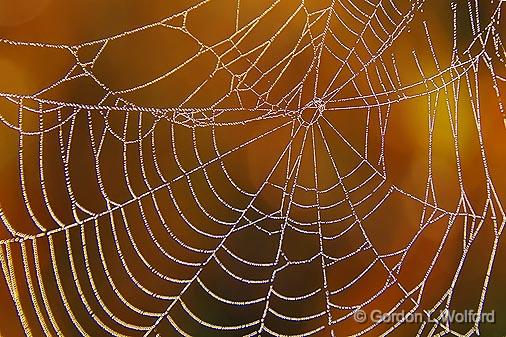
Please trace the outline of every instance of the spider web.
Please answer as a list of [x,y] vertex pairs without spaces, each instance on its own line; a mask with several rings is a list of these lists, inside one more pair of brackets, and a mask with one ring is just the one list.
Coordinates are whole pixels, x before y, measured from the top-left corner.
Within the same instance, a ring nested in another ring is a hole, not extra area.
[[[503,1],[340,1],[200,1],[153,23],[85,43],[63,44],[1,40],[3,47],[65,56],[65,75],[31,94],[2,91],[2,137],[16,137],[4,147],[15,154],[17,204],[2,195],[1,216],[3,227],[0,257],[3,277],[26,335],[202,336],[417,335],[431,336],[480,334],[480,323],[458,326],[444,320],[441,311],[458,307],[462,292],[473,298],[463,306],[482,314],[500,238],[506,221],[490,158],[486,132],[486,113],[502,123],[506,52],[501,37]],[[425,322],[355,322],[356,313],[373,311],[424,313]],[[472,271],[478,276],[477,287],[461,281],[474,255],[479,254]],[[224,20],[208,27],[204,18],[219,13]],[[166,57],[163,72],[156,65],[156,54]],[[155,49],[137,41],[156,41]],[[44,67],[50,67],[52,55],[47,57]],[[168,55],[164,54],[163,43],[169,44]]]

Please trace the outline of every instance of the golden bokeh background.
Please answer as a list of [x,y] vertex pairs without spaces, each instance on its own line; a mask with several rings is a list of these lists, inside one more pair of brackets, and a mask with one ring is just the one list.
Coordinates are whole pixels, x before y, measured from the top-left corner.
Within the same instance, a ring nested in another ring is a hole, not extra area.
[[[315,336],[382,335],[394,324],[355,323],[352,310],[423,310],[439,309],[495,311],[496,323],[479,325],[482,336],[503,336],[506,330],[504,223],[503,201],[506,197],[506,137],[503,107],[506,77],[504,40],[506,32],[501,1],[382,0],[378,1],[321,0],[99,1],[24,0],[17,2],[0,0],[0,142],[1,336],[46,335],[77,336],[179,336],[183,330],[189,336],[297,335],[313,331]],[[405,323],[388,334],[394,336],[436,335],[444,326]],[[464,335],[473,328],[472,324],[452,324],[450,328]],[[208,325],[234,326],[256,322],[239,330],[216,330]],[[250,306],[219,302],[216,296],[239,302],[253,301]],[[287,320],[285,316],[310,318]]]

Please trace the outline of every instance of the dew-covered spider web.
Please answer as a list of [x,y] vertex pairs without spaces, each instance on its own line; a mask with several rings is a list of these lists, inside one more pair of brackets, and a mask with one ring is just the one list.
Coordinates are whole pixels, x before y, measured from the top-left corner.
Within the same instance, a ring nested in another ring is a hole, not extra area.
[[[0,16],[0,184],[1,294],[4,317],[0,321],[0,335],[11,336],[468,336],[504,333],[499,310],[493,326],[478,322],[450,322],[443,314],[449,311],[484,313],[504,307],[504,298],[497,295],[506,279],[498,266],[505,221],[506,171],[503,97],[506,89],[505,2],[494,0],[275,0],[146,1],[136,5],[128,1],[68,3],[50,0],[22,8]],[[374,313],[422,313],[422,321],[372,319]]]

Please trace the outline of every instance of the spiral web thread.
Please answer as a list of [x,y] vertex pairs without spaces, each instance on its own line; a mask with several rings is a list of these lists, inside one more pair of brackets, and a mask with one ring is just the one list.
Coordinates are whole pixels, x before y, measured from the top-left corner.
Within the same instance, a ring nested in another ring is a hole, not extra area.
[[[445,4],[453,14],[453,47],[451,60],[440,60],[430,25],[417,17],[431,8],[422,0],[397,3],[393,0],[351,2],[336,0],[320,8],[307,1],[299,1],[285,23],[248,53],[242,53],[239,46],[283,1],[277,0],[246,23],[240,23],[241,0],[230,10],[236,12],[235,34],[211,46],[199,40],[186,25],[187,17],[213,0],[199,3],[162,20],[124,33],[79,45],[62,45],[2,40],[2,44],[56,50],[73,56],[76,61],[63,78],[33,95],[0,92],[2,99],[17,107],[17,121],[1,113],[2,128],[10,128],[19,137],[19,174],[22,196],[34,230],[23,230],[2,210],[2,223],[11,235],[1,241],[1,269],[26,334],[65,335],[62,321],[45,289],[50,281],[58,290],[59,300],[76,335],[91,335],[90,322],[98,326],[104,335],[197,335],[199,330],[219,336],[294,335],[342,335],[340,327],[353,319],[354,314],[372,304],[394,287],[402,294],[385,312],[407,305],[412,312],[423,309],[428,319],[417,327],[418,335],[442,335],[469,336],[479,332],[478,322],[459,333],[435,314],[442,308],[450,308],[453,293],[472,244],[484,226],[492,226],[494,236],[488,260],[476,311],[482,313],[498,244],[505,222],[503,207],[489,172],[482,134],[478,71],[490,72],[498,111],[503,112],[500,89],[506,78],[498,74],[497,67],[503,67],[506,54],[499,31],[503,2],[492,2],[491,17],[480,15],[478,1],[472,0]],[[110,89],[94,72],[94,67],[109,46],[123,39],[135,39],[140,32],[163,28],[180,32],[199,45],[197,52],[164,74],[136,86],[118,90]],[[384,152],[391,107],[419,97],[428,100],[428,167],[425,195],[417,195],[390,182]],[[364,222],[395,195],[414,201],[421,211],[417,232],[401,250],[385,251],[378,250]],[[215,69],[177,107],[157,108],[130,103],[124,96],[151,87],[177,73],[201,55],[214,53]],[[460,169],[458,141],[457,101],[467,94],[481,148],[481,164],[485,177],[486,201],[481,210],[471,205]],[[445,113],[451,124],[460,194],[455,210],[439,205],[431,165],[436,114]],[[249,190],[229,172],[226,159],[286,129],[289,136],[256,190]],[[96,179],[104,204],[102,210],[94,210],[79,200],[69,158],[79,123],[86,125],[94,162]],[[425,288],[450,232],[460,218],[465,222],[458,267],[450,285],[432,307],[420,308]],[[446,227],[439,246],[422,278],[413,286],[406,286],[397,277],[418,237],[434,224]],[[416,22],[423,30],[435,72],[427,71],[417,52],[408,52],[421,80],[407,81],[399,70],[392,47]],[[107,93],[96,105],[46,99],[45,93],[78,78],[89,78]],[[126,187],[130,197],[122,201],[112,195],[101,166],[107,141],[121,144]],[[47,140],[54,137],[71,219],[58,215],[61,202],[52,198],[45,185]],[[288,269],[308,264],[319,265],[321,286],[295,296],[277,283],[278,276]],[[245,231],[257,231],[277,240],[270,260],[256,260],[228,242]],[[51,221],[41,220],[31,198],[32,191],[24,171],[28,139],[38,143],[39,189]],[[295,46],[268,69],[259,66],[263,57],[300,15],[305,23]],[[370,296],[352,305],[340,303],[336,298],[378,267],[383,271],[383,285]],[[187,105],[219,72],[230,72],[230,88],[210,105],[196,108]],[[310,50],[312,61],[298,82],[274,101],[271,91],[297,57]],[[357,146],[332,122],[340,113],[358,110],[366,113],[365,125],[352,126],[363,130],[364,146]],[[370,256],[369,263],[340,286],[328,280],[329,269],[366,251]],[[227,149],[216,140],[219,130],[253,126],[267,121],[273,126]],[[129,285],[154,302],[141,303],[130,297],[116,279],[107,256],[104,232],[117,253],[118,266],[129,276]],[[317,239],[316,252],[298,260],[285,252],[288,230]],[[336,241],[353,229],[362,233],[356,250],[340,256],[325,252],[327,243]],[[239,320],[231,322],[209,313],[211,309],[195,301],[197,290],[206,300],[248,312]],[[150,260],[136,234],[139,227],[139,223],[164,260],[172,267],[162,270]],[[108,288],[121,304],[120,314],[108,302],[97,283],[90,247],[97,249],[97,263]],[[346,334],[354,335],[394,333],[405,321],[385,327],[382,321],[364,324]],[[358,160],[354,166],[344,170],[332,149],[337,138]],[[225,292],[216,288],[216,280],[206,276],[212,265],[223,278],[232,278],[240,290]],[[323,89],[317,85],[324,54],[334,59],[336,69]],[[181,152],[177,134],[182,128],[189,131],[195,164],[187,165],[188,147]],[[468,21],[474,34],[468,46],[457,46],[458,23]],[[157,146],[157,131],[161,124],[168,125],[171,151],[161,152]],[[371,129],[379,128],[381,144],[377,159],[368,152]],[[160,282],[158,288],[145,283],[130,255]],[[302,314],[290,311],[291,305],[320,298],[322,302]],[[163,155],[173,156],[177,174],[169,176],[158,162]],[[167,248],[153,226],[161,225],[178,248]],[[322,153],[335,180],[330,183],[323,180],[320,160]],[[261,201],[270,194],[280,194],[280,204],[269,210]],[[88,61],[81,60],[80,51],[94,46],[98,52]],[[300,210],[313,210],[313,220],[303,222],[296,214]],[[179,237],[173,223],[177,221],[194,234]],[[76,311],[76,297],[68,298],[69,290],[78,296],[80,311],[89,314],[86,321]],[[228,183],[226,192],[216,184],[216,170]],[[238,59],[248,64],[241,74],[231,70]],[[176,220],[163,211],[168,202],[180,217]],[[122,128],[108,122],[119,112],[123,118]],[[294,325],[294,331],[285,331],[272,320]],[[134,173],[129,163],[132,149],[137,152]],[[246,298],[240,289],[251,289],[258,296]],[[313,81],[312,96],[306,100],[307,83]],[[352,87],[356,94],[343,97],[342,89]],[[353,175],[364,170],[367,174],[351,184]],[[211,154],[200,151],[204,137]],[[312,195],[312,201],[298,197],[300,192]],[[61,272],[62,259],[66,259],[69,270]],[[351,43],[342,38],[343,31],[353,37]],[[331,210],[345,208],[344,214],[333,214]],[[369,123],[377,113],[379,126]],[[142,184],[133,181],[133,174],[141,177]],[[397,259],[395,265],[387,262],[388,258]],[[29,291],[22,297],[20,287]],[[207,139],[199,132],[208,130]],[[50,267],[42,266],[46,257]],[[303,157],[309,158],[310,170]],[[78,271],[80,263],[86,274]]]

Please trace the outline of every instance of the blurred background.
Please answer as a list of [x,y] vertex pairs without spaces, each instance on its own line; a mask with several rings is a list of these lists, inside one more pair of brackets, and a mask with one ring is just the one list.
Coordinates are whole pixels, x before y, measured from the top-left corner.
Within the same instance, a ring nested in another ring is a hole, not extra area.
[[[347,1],[296,0],[120,1],[0,0],[0,141],[1,336],[46,335],[79,336],[176,336],[184,333],[193,336],[292,335],[343,336],[354,335],[381,336],[444,335],[445,324],[379,324],[355,322],[351,316],[355,309],[384,311],[495,310],[496,323],[479,325],[482,336],[503,336],[506,330],[504,216],[506,157],[503,97],[506,79],[504,39],[506,31],[500,1]],[[465,335],[474,324],[451,324],[450,329]],[[243,324],[245,328],[225,330],[211,328]]]

